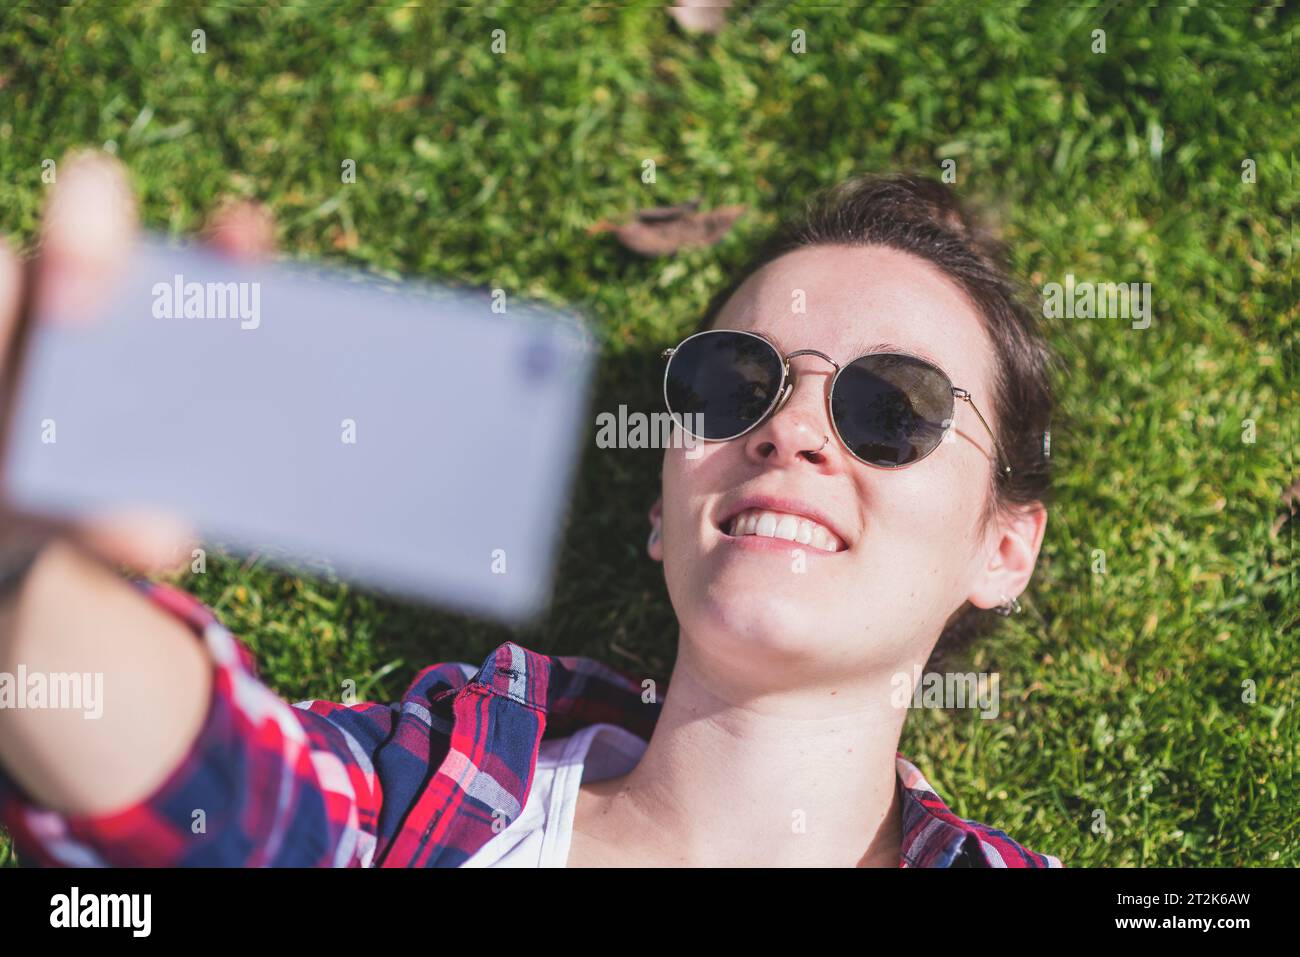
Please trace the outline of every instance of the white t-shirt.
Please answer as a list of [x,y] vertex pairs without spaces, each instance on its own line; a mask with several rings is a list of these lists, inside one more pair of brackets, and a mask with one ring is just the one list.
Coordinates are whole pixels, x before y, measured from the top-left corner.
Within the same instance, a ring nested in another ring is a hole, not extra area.
[[569,853],[573,824],[580,786],[583,781],[597,781],[626,774],[640,761],[648,743],[624,728],[610,723],[595,723],[568,737],[543,741],[539,749],[532,786],[521,814],[463,863],[461,867],[565,867]]

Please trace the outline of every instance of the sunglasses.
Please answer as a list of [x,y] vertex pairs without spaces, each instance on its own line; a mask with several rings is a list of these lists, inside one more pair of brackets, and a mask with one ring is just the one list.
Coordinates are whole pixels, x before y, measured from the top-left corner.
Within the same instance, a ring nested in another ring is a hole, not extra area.
[[[900,352],[872,352],[842,365],[818,350],[802,349],[783,355],[776,345],[760,334],[734,330],[707,330],[688,337],[675,347],[665,350],[664,399],[671,417],[690,435],[704,441],[729,441],[758,427],[783,407],[793,390],[789,360],[802,355],[815,355],[836,368],[828,393],[829,417],[840,443],[858,460],[872,466],[896,470],[916,463],[935,451],[951,429],[956,399],[970,404],[1006,463],[1001,445],[966,389],[955,387],[943,369],[918,356]],[[1000,474],[1011,475],[1011,465],[1003,464]]]

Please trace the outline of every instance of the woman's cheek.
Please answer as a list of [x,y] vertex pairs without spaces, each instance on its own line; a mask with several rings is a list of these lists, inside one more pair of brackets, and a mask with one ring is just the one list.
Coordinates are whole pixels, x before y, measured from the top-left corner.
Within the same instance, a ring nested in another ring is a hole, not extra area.
[[963,554],[972,512],[980,503],[972,497],[972,484],[946,469],[921,471],[916,476],[893,475],[887,489],[878,488],[867,514],[866,540],[873,546],[879,546],[898,558],[913,556],[909,564],[921,563],[932,567],[941,566]]

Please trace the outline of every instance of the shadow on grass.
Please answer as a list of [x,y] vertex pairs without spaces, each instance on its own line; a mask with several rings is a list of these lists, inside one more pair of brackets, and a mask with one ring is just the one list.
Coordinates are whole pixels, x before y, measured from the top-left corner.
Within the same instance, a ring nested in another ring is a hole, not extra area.
[[677,628],[663,579],[662,566],[647,556],[648,511],[659,492],[662,449],[603,449],[596,446],[596,414],[625,405],[630,411],[662,412],[662,364],[655,347],[603,357],[596,374],[588,419],[576,425],[583,432],[582,454],[557,565],[552,603],[546,615],[530,627],[516,628],[370,594],[348,603],[351,628],[363,614],[371,624],[377,661],[403,661],[382,687],[386,691],[400,693],[401,685],[423,667],[442,661],[480,662],[496,646],[507,639],[544,654],[590,656],[631,673],[665,682],[675,654]]

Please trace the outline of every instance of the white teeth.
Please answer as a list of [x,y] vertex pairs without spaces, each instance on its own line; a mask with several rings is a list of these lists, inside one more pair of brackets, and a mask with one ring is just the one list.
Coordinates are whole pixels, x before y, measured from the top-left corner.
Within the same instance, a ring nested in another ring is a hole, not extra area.
[[791,541],[803,545],[810,545],[821,550],[835,552],[843,547],[837,537],[822,525],[800,516],[758,509],[749,509],[734,517],[729,525],[729,534],[736,537],[754,535]]

